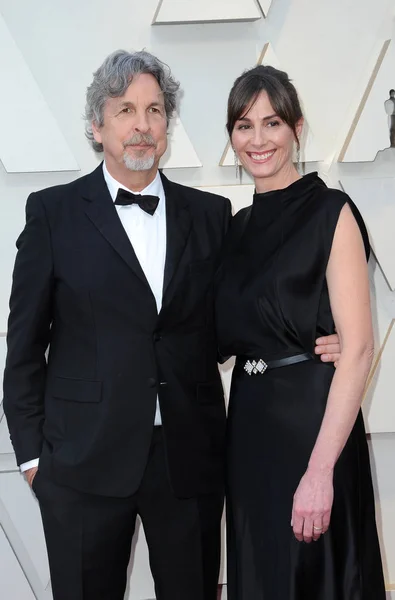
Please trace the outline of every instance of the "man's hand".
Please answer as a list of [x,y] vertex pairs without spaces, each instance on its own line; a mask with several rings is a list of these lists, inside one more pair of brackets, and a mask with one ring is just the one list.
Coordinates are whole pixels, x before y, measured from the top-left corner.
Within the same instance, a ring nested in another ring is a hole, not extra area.
[[30,487],[32,487],[32,484],[38,470],[38,467],[34,467],[30,469],[29,469],[24,472],[25,477]]
[[326,337],[318,338],[316,341],[315,353],[321,356],[321,360],[324,362],[334,362],[335,367],[337,367],[341,352],[338,334],[334,334]]

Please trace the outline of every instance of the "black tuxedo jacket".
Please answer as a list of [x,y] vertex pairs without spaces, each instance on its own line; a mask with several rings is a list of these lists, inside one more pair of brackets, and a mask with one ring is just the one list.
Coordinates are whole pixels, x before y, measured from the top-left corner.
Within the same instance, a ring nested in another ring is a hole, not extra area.
[[172,183],[162,176],[166,199],[167,225],[167,247],[162,308],[158,316],[155,299],[116,211],[99,165],[94,172],[67,185],[50,188],[30,195],[26,206],[26,225],[17,242],[18,251],[14,270],[8,330],[8,351],[4,379],[4,408],[18,464],[40,456],[40,468],[59,483],[83,491],[112,496],[128,496],[138,489],[147,460],[153,428],[157,394],[160,402],[169,475],[174,492],[182,498],[216,490],[222,486],[225,420],[224,398],[217,366],[217,346],[213,319],[212,280],[219,253],[230,218],[230,203],[225,198]]

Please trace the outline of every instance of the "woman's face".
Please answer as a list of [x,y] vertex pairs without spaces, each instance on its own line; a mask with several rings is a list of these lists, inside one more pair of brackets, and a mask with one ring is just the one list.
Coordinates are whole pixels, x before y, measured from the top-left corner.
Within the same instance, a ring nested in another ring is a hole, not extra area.
[[[295,171],[292,160],[293,147],[295,139],[292,129],[276,115],[266,92],[262,91],[255,102],[235,124],[231,138],[232,145],[237,154],[242,165],[255,180],[257,191],[265,189],[275,189],[283,187],[283,182],[287,185],[290,174]],[[298,137],[302,128],[303,120],[301,119],[296,128]]]

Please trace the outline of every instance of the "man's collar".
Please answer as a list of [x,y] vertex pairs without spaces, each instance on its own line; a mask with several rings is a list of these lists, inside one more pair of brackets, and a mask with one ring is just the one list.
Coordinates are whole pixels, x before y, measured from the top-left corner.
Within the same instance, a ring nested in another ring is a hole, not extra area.
[[115,201],[119,188],[127,190],[133,193],[137,193],[143,195],[153,195],[157,196],[161,199],[165,197],[162,181],[158,170],[154,180],[145,188],[139,192],[128,188],[116,180],[109,172],[106,165],[105,161],[103,161],[103,175],[113,201]]

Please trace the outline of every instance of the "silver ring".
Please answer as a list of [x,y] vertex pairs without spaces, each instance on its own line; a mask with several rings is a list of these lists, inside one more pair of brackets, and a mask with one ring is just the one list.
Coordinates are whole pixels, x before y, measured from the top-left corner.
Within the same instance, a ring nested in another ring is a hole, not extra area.
[[323,527],[319,527],[313,526],[313,529],[316,531],[322,531],[323,529]]

